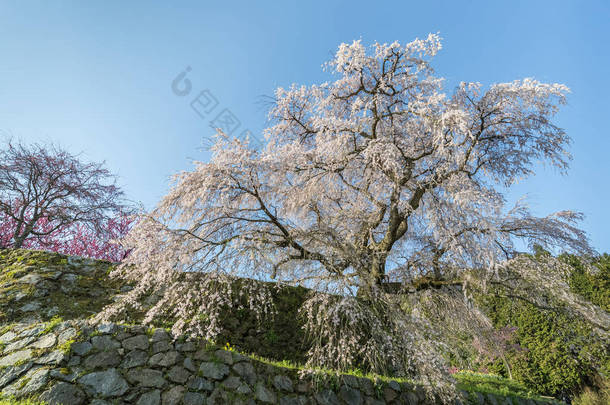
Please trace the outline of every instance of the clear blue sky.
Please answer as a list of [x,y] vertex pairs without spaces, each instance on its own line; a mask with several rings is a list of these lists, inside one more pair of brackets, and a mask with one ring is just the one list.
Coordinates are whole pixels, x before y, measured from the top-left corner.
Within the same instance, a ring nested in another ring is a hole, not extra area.
[[[210,156],[197,148],[213,133],[208,124],[214,114],[227,107],[241,122],[237,132],[247,128],[257,135],[266,125],[266,110],[260,96],[271,95],[276,87],[297,83],[309,84],[329,79],[320,66],[332,56],[339,43],[360,39],[365,43],[399,41],[403,43],[436,31],[444,38],[444,48],[434,61],[438,74],[447,78],[450,87],[461,80],[488,84],[527,77],[567,84],[573,92],[557,120],[574,140],[571,150],[575,158],[568,176],[561,176],[549,169],[541,169],[538,175],[519,184],[510,194],[511,200],[527,193],[533,210],[541,216],[560,209],[574,209],[586,213],[585,227],[599,251],[610,251],[610,213],[610,139],[606,121],[610,115],[610,1],[402,1],[388,2],[354,1],[240,2],[34,1],[0,1],[0,131],[29,141],[52,140],[74,152],[82,151],[89,160],[106,160],[108,167],[119,174],[129,197],[151,208],[166,191],[170,174],[191,168],[190,159],[205,160]],[[200,118],[189,104],[205,88],[218,100],[218,107],[205,119]],[[192,90],[189,96],[178,97],[171,90],[172,80],[189,65]]]

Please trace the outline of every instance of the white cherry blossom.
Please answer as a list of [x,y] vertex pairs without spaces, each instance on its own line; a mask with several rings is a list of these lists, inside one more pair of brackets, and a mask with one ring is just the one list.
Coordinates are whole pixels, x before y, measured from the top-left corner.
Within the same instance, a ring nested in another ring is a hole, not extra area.
[[[301,310],[314,345],[309,354],[310,366],[321,365],[345,369],[361,364],[373,371],[425,375],[437,382],[448,381],[442,371],[432,326],[416,313],[406,314],[393,299],[378,289],[384,280],[406,282],[423,275],[469,279],[468,269],[483,270],[481,280],[498,278],[516,256],[515,241],[587,255],[595,255],[584,232],[576,226],[582,215],[568,210],[536,218],[522,201],[508,207],[502,190],[532,174],[536,163],[543,162],[564,172],[568,169],[570,137],[552,121],[560,106],[566,102],[567,86],[543,83],[530,78],[485,86],[479,83],[461,83],[453,92],[443,89],[443,79],[435,75],[429,61],[441,48],[439,36],[433,34],[406,44],[375,44],[368,49],[359,41],[340,45],[335,58],[325,65],[334,80],[319,85],[278,88],[269,115],[272,125],[265,130],[266,144],[260,151],[218,132],[210,162],[196,162],[194,169],[176,175],[173,188],[130,234],[133,252],[117,273],[137,282],[137,287],[105,314],[114,315],[153,291],[163,297],[148,313],[149,318],[168,311],[179,319],[175,331],[190,330],[212,338],[217,332],[218,305],[234,306],[231,275],[309,287],[315,291]],[[251,294],[250,308],[258,314],[270,313],[269,294],[254,283],[245,283],[243,293]],[[205,276],[195,283],[184,272],[201,272]],[[207,313],[206,322],[199,322],[196,313]],[[357,289],[366,300],[355,299]]]

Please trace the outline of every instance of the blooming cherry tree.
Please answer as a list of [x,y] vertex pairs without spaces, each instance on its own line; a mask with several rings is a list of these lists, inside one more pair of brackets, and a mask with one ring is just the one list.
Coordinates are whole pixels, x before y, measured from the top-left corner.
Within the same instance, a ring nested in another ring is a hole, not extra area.
[[[21,247],[27,249],[51,251],[73,256],[79,256],[104,260],[115,262],[119,262],[125,258],[129,251],[122,244],[122,240],[134,224],[135,216],[124,214],[114,218],[106,219],[100,226],[100,231],[95,231],[81,224],[71,224],[54,230],[50,233],[45,232],[54,226],[46,217],[40,218],[36,225],[37,230],[45,234],[41,237],[25,239]],[[16,225],[16,221],[11,218],[0,214],[0,246],[10,246]]]
[[[106,314],[115,314],[152,290],[164,296],[162,303],[150,309],[150,314],[164,312],[173,299],[172,313],[180,319],[179,328],[202,330],[213,335],[213,322],[200,326],[192,314],[202,308],[180,300],[187,295],[207,294],[182,281],[184,272],[201,272],[207,278],[231,274],[306,286],[315,291],[302,310],[313,342],[309,363],[346,369],[358,364],[377,372],[433,374],[440,364],[425,321],[401,310],[382,288],[387,280],[404,283],[425,275],[441,279],[450,277],[465,280],[467,269],[484,269],[482,280],[499,274],[516,254],[516,240],[587,255],[594,254],[584,233],[576,226],[582,215],[568,210],[536,218],[522,201],[509,208],[502,190],[533,173],[535,163],[542,161],[564,172],[571,156],[565,151],[570,139],[552,120],[568,91],[566,86],[527,79],[485,87],[478,83],[462,83],[450,94],[443,89],[443,79],[435,76],[429,60],[442,48],[437,34],[405,44],[375,44],[368,49],[358,41],[340,46],[334,58],[326,65],[335,79],[319,85],[278,88],[269,114],[272,124],[265,132],[267,143],[260,151],[250,147],[248,140],[230,139],[219,131],[210,163],[196,162],[194,170],[176,175],[174,186],[154,211],[140,221],[129,236],[133,252],[117,273],[139,282],[138,286]],[[357,289],[362,299],[353,298]]]
[[125,235],[133,221],[129,205],[125,202],[123,193],[115,183],[115,178],[102,164],[82,162],[78,157],[56,146],[39,144],[27,145],[17,142],[8,141],[0,152],[0,247],[42,249],[117,261],[125,254],[119,245],[113,242]]

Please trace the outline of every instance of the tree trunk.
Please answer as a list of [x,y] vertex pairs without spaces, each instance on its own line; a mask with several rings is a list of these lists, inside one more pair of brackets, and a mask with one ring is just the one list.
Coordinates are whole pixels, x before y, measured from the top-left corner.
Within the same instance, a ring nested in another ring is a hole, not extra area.
[[[18,225],[14,233],[13,238],[14,242],[12,247],[16,249],[18,249],[22,247],[25,240],[30,234],[32,230],[32,225],[28,224],[22,224]],[[22,228],[23,228],[23,232],[20,232]]]
[[373,257],[371,264],[367,267],[362,268],[359,272],[360,276],[360,285],[358,289],[357,296],[361,298],[365,298],[371,295],[373,288],[380,288],[385,278],[385,274],[386,256],[375,253]]
[[370,271],[370,275],[371,283],[379,286],[384,281],[385,277],[386,256],[381,254],[375,254],[371,266]]
[[14,238],[13,248],[17,249],[21,248],[25,240],[25,236],[24,238],[23,235],[16,238]]

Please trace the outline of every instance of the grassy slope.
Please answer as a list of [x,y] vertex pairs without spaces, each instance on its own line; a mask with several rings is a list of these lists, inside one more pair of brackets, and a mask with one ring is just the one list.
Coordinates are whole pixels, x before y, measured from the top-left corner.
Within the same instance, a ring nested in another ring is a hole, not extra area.
[[[56,253],[22,250],[0,250],[0,323],[7,324],[19,321],[26,317],[36,315],[38,321],[45,322],[57,316],[67,320],[85,317],[97,313],[110,302],[110,298],[118,291],[119,286],[117,282],[108,279],[107,274],[111,267],[110,263],[102,261],[92,261],[88,266],[89,271],[81,273],[74,272],[74,282],[68,282],[64,279],[57,278],[58,270],[63,271],[80,268],[70,266],[68,257]],[[34,274],[42,279],[35,288],[32,284],[21,282],[26,275]],[[39,303],[42,310],[32,311],[27,313],[20,310],[25,305],[34,302]]]

